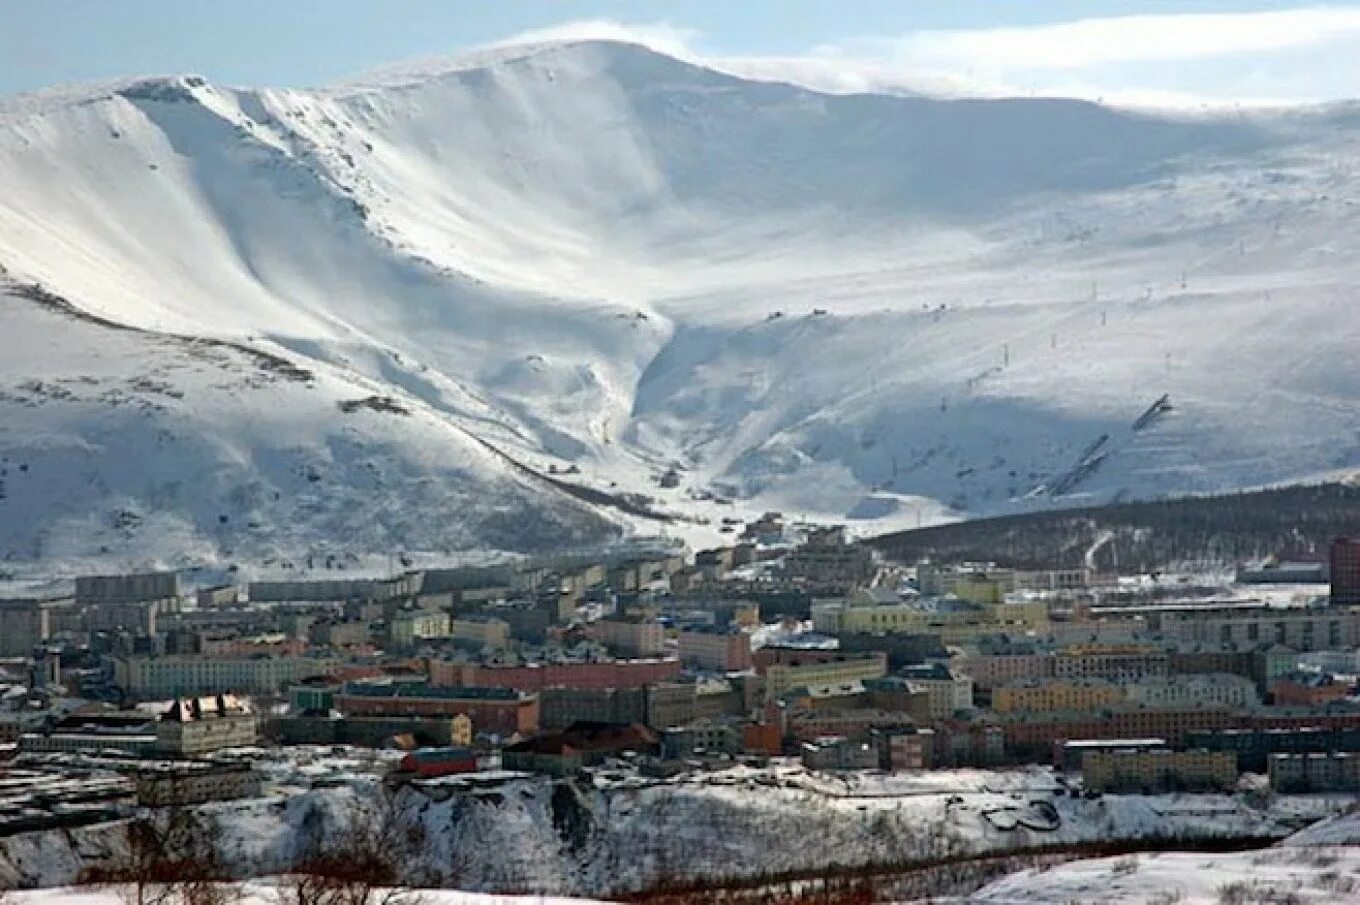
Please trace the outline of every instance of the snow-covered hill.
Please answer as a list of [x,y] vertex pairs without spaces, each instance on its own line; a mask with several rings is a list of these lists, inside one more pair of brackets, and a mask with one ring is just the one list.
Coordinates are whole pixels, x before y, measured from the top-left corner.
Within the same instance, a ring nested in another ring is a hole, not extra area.
[[[1096,801],[1062,795],[1051,771],[1041,768],[995,771],[962,770],[909,774],[818,774],[786,763],[762,770],[742,768],[655,780],[624,772],[568,782],[520,774],[451,777],[404,789],[397,801],[405,814],[420,821],[429,849],[411,869],[437,885],[490,892],[529,891],[555,895],[614,896],[672,879],[699,883],[866,865],[890,865],[977,854],[1031,852],[1043,846],[1150,839],[1218,840],[1286,836],[1299,824],[1334,815],[1351,803],[1345,796],[1281,796],[1269,803],[1243,795],[1106,796]],[[276,874],[352,819],[363,819],[376,800],[374,776],[334,774],[315,762],[305,767],[312,780],[327,776],[312,789],[283,783],[265,796],[204,806],[225,862],[245,876]],[[124,823],[21,834],[0,841],[0,878],[26,887],[70,884],[84,867],[122,846]]]
[[[270,397],[199,400],[182,372],[162,378],[185,397],[176,409],[199,439],[172,456],[182,491],[162,493],[161,463],[140,455],[172,419],[149,411],[117,447],[84,437],[109,409],[17,402],[24,381],[95,378],[102,392],[134,377],[140,351],[87,376],[85,348],[106,341],[88,322],[43,320],[22,297],[3,299],[11,323],[0,362],[2,453],[38,458],[53,436],[82,434],[84,479],[41,484],[10,474],[0,514],[0,558],[128,554],[147,545],[235,557],[258,546],[296,555],[324,540],[342,549],[532,548],[659,526],[574,502],[501,458],[540,472],[578,468],[577,484],[657,495],[660,507],[711,518],[710,495],[873,526],[1113,498],[1222,490],[1360,469],[1354,406],[1360,397],[1360,317],[1355,312],[1358,119],[1351,108],[1171,118],[1064,100],[951,100],[881,95],[832,95],[725,75],[627,43],[539,44],[321,91],[223,89],[195,77],[148,79],[17,99],[0,105],[0,261],[12,283],[35,283],[102,319],[156,333],[225,339],[315,374],[313,382],[273,382]],[[346,462],[325,494],[298,492],[272,475],[299,445]],[[327,512],[392,510],[381,530],[346,532]],[[266,494],[235,501],[186,478],[210,473]],[[371,396],[408,410],[336,414],[336,400]],[[142,513],[144,527],[108,535],[121,510]],[[659,491],[651,479],[676,463],[681,487]],[[235,471],[225,476],[217,437],[231,437]],[[402,480],[368,483],[368,464]],[[75,509],[100,532],[71,530]],[[1164,394],[1170,410],[1138,420]]]

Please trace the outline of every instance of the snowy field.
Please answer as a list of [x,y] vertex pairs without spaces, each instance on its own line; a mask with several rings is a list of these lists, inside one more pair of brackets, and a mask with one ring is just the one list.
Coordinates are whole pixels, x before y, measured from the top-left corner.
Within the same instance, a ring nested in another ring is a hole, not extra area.
[[[184,75],[49,92],[0,104],[0,365],[0,562],[11,568],[100,560],[172,564],[301,559],[308,552],[523,550],[605,544],[622,530],[711,543],[719,518],[772,508],[872,531],[970,515],[1163,494],[1223,490],[1349,474],[1360,467],[1360,445],[1349,417],[1360,395],[1360,320],[1354,312],[1360,191],[1352,107],[1174,116],[1047,99],[977,100],[822,93],[717,73],[634,45],[586,41],[512,50],[328,90],[232,89]],[[554,470],[598,491],[645,493],[680,520],[664,524],[569,497],[539,476]],[[21,287],[35,282],[106,321],[80,321],[39,307]],[[680,486],[661,490],[654,479],[674,465]],[[240,346],[203,345],[173,337],[211,337]],[[1139,419],[1164,394],[1171,410]]]

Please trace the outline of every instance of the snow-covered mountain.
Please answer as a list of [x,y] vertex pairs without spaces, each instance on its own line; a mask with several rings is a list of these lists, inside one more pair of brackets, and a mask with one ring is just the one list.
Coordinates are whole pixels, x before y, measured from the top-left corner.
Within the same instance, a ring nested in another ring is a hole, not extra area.
[[[747,81],[620,42],[573,42],[512,49],[321,91],[225,89],[195,77],[149,79],[19,98],[0,105],[0,264],[7,287],[0,375],[0,560],[111,557],[224,559],[328,549],[539,549],[603,541],[619,531],[684,531],[571,495],[559,483],[658,497],[652,508],[704,519],[729,511],[700,496],[883,527],[950,516],[1296,481],[1360,468],[1360,318],[1354,301],[1359,117],[1352,107],[1175,118],[1064,100],[952,100],[882,95],[826,95],[779,83]],[[660,490],[655,477],[675,465],[680,486]]]

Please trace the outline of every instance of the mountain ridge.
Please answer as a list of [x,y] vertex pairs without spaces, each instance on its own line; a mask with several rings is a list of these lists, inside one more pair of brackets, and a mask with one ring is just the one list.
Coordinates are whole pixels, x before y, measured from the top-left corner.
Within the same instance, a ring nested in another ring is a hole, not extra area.
[[[0,264],[100,317],[154,331],[231,340],[364,387],[364,395],[414,405],[540,476],[568,472],[588,492],[647,495],[683,537],[709,542],[721,514],[771,507],[883,530],[938,519],[1290,482],[1360,467],[1360,438],[1344,422],[1360,391],[1348,237],[1360,197],[1346,150],[1360,131],[1347,107],[1244,116],[1157,116],[1062,100],[964,100],[825,93],[727,75],[631,45],[584,40],[404,84],[319,90],[218,88],[198,77],[136,78],[64,106],[51,97],[0,119]],[[491,544],[453,528],[462,549],[514,548],[504,531]],[[1130,427],[1162,395],[1171,408],[1155,425]],[[12,532],[17,558],[43,522],[38,500],[34,527]],[[615,513],[602,520],[649,534],[658,528]],[[30,375],[0,367],[0,390]],[[660,488],[657,476],[675,466],[680,487]]]

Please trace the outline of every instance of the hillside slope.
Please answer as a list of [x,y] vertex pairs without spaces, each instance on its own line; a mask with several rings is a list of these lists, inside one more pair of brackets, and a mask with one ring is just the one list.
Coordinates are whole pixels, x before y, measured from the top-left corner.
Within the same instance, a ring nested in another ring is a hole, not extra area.
[[[629,44],[584,42],[536,46],[321,91],[224,89],[194,76],[148,79],[24,98],[0,105],[0,266],[100,317],[146,330],[228,339],[367,386],[538,471],[578,469],[584,486],[656,494],[664,508],[712,519],[711,495],[882,528],[942,518],[1290,482],[1360,468],[1354,405],[1360,397],[1360,321],[1354,310],[1357,120],[1350,108],[1179,119],[1062,100],[959,100],[819,93],[724,75]],[[539,528],[526,501],[523,539],[398,503],[410,517],[381,536],[346,532],[281,490],[277,508],[254,515],[262,533],[294,554],[323,539],[342,548],[521,548],[587,537]],[[37,536],[80,499],[55,486],[7,505],[3,557],[47,555]],[[209,433],[237,434],[259,411],[249,404],[203,412]],[[463,473],[418,470],[460,500],[482,493]],[[142,463],[106,449],[94,471],[146,473]],[[240,547],[244,535],[198,530],[196,549]],[[375,429],[399,459],[425,457],[404,436]],[[32,378],[18,356],[4,356],[0,385]],[[681,486],[659,491],[651,480],[674,463]],[[338,497],[359,503],[372,493],[349,477]],[[179,519],[189,497],[153,503]]]

